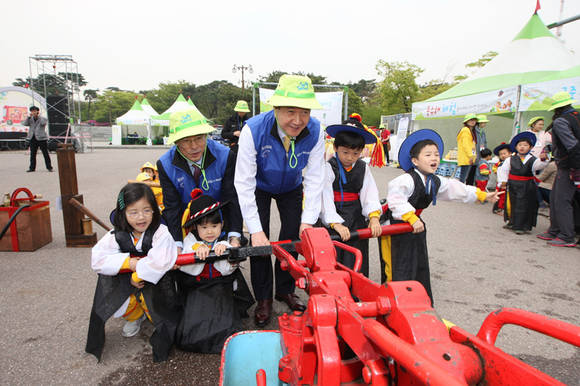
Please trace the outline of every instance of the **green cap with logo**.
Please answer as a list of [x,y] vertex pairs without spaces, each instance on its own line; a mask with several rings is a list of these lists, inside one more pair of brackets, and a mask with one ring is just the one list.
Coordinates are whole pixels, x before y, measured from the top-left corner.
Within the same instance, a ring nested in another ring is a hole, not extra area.
[[553,101],[548,111],[551,111],[557,108],[567,106],[567,105],[571,105],[578,102],[577,100],[572,99],[571,95],[567,92],[566,91],[562,91],[553,95],[551,99],[553,100]]
[[214,127],[210,125],[205,117],[196,109],[192,109],[188,110],[175,112],[170,115],[170,122],[168,143],[175,143],[181,139],[192,136],[211,133],[215,130]]
[[237,112],[250,112],[250,110],[248,104],[245,100],[241,100],[237,101],[235,108],[234,106],[234,111]]
[[473,119],[477,120],[477,115],[474,113],[469,113],[464,116],[463,124],[464,123],[472,119]]
[[280,77],[278,84],[273,96],[266,103],[274,107],[296,107],[306,109],[322,109],[322,107],[316,99],[314,89],[311,81],[309,77],[300,75],[293,75],[285,74]]

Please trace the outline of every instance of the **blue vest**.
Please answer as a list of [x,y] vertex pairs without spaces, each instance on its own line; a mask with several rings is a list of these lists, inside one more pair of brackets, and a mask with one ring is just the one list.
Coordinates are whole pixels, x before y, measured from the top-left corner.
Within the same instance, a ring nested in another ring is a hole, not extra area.
[[186,204],[191,200],[190,194],[193,189],[198,188],[202,189],[204,193],[212,197],[216,200],[220,201],[222,179],[225,173],[228,158],[230,150],[226,147],[208,138],[207,141],[207,150],[216,158],[211,164],[205,167],[206,178],[209,186],[208,190],[203,189],[201,185],[204,176],[200,176],[200,186],[197,186],[191,175],[184,170],[172,163],[177,149],[175,145],[168,151],[159,158],[168,177],[179,192],[183,203]]
[[[300,137],[295,143],[295,154],[297,158],[297,165],[294,169],[289,166],[289,158],[278,136],[274,110],[253,117],[246,121],[251,131],[257,155],[256,156],[257,169],[256,176],[256,188],[274,194],[286,193],[295,189],[302,183],[302,171],[307,165],[311,151],[317,143],[320,131],[320,122],[312,116],[304,130],[308,130],[307,135]],[[276,134],[272,134],[273,127]]]

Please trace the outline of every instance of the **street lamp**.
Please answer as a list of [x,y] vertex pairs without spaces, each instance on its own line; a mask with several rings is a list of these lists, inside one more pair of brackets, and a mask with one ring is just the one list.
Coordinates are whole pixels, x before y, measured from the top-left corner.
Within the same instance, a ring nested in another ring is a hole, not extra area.
[[244,72],[247,71],[250,73],[253,73],[253,69],[251,64],[246,66],[242,65],[238,65],[234,64],[232,69],[232,73],[236,73],[237,71],[241,71],[241,75],[242,79],[241,81],[242,89],[242,97],[244,93]]

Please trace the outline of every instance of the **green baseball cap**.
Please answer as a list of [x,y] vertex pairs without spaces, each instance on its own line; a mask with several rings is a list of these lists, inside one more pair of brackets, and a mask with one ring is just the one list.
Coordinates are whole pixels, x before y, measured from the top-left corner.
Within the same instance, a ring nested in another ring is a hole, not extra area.
[[566,91],[562,91],[553,95],[551,99],[553,100],[553,101],[548,111],[551,111],[557,108],[569,105],[571,105],[579,101],[572,99],[571,95],[567,92]]
[[469,113],[464,116],[463,124],[464,123],[472,119],[478,120],[477,119],[477,115],[473,113]]
[[476,115],[476,120],[477,118],[478,123],[485,123],[489,122],[486,115],[480,114],[478,115]]
[[214,127],[210,125],[205,117],[196,109],[192,109],[178,112],[175,112],[170,115],[170,122],[168,143],[174,143],[186,137],[187,137],[210,133],[214,131]]
[[280,77],[278,84],[273,96],[266,103],[274,107],[296,107],[306,109],[322,109],[322,107],[316,99],[314,90],[310,78],[306,76],[285,74]]
[[544,120],[546,119],[542,116],[537,116],[533,117],[529,120],[528,125],[530,127],[535,123],[540,120]]
[[235,108],[234,106],[234,111],[237,112],[250,112],[250,110],[248,106],[248,103],[244,100],[240,100],[238,101],[237,102]]

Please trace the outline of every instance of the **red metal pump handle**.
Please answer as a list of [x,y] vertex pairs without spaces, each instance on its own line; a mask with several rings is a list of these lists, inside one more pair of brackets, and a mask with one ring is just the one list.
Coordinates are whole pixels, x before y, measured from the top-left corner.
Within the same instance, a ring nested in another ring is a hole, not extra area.
[[34,196],[29,189],[22,187],[13,191],[13,192],[10,199],[10,206],[12,207],[16,207],[17,195],[21,192],[27,193],[29,201],[34,199]]
[[531,312],[515,308],[501,308],[491,313],[484,321],[477,335],[477,337],[485,341],[489,344],[494,345],[498,334],[501,328],[507,324],[512,324],[533,330],[552,337],[573,345],[580,347],[580,327],[568,323]]
[[359,272],[362,265],[362,252],[358,249],[349,245],[333,240],[333,244],[337,247],[351,253],[355,255],[355,261],[353,269],[355,272]]

